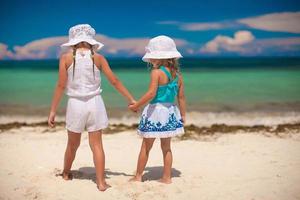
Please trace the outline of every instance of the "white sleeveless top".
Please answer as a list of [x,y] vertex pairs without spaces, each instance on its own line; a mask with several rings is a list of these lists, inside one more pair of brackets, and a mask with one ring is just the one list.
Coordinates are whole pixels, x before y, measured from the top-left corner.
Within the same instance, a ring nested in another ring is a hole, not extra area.
[[74,79],[73,77],[74,63],[72,63],[70,67],[67,69],[68,77],[66,89],[66,94],[70,97],[92,97],[101,93],[101,80],[100,71],[95,64],[94,69],[94,75],[93,72],[93,62],[91,56],[91,51],[89,50],[85,50],[83,51],[77,51],[76,53],[75,60],[75,64]]

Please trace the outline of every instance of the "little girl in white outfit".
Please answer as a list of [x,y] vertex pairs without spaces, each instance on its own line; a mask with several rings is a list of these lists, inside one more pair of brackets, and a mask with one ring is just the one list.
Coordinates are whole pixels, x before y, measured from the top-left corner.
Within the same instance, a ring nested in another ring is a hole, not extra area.
[[72,164],[74,160],[77,148],[79,147],[81,134],[85,129],[89,132],[89,142],[93,155],[94,162],[96,170],[96,179],[98,190],[103,191],[110,187],[106,182],[104,173],[105,165],[105,157],[102,142],[102,130],[108,126],[108,121],[105,107],[101,95],[101,82],[100,71],[104,73],[110,82],[127,100],[129,105],[135,102],[132,96],[114,74],[110,68],[105,58],[101,55],[95,52],[104,45],[95,40],[95,31],[89,24],[81,24],[70,28],[69,33],[69,41],[61,46],[71,48],[72,52],[65,53],[61,56],[59,64],[59,77],[57,85],[55,89],[50,112],[48,120],[48,124],[53,128],[57,108],[65,88],[68,98],[66,117],[66,127],[68,131],[68,142],[65,154],[64,163],[64,169],[61,175],[66,180],[72,180],[72,175],[70,172]]
[[68,78],[67,82],[66,93],[69,97],[67,106],[66,121],[66,126],[67,130],[77,133],[82,133],[85,129],[89,132],[100,130],[106,128],[108,125],[108,121],[106,111],[101,95],[101,83],[100,70],[96,67],[92,70],[93,63],[91,58],[92,54],[90,49],[86,50],[85,49],[80,52],[76,51],[74,59],[73,65],[68,68],[67,72]]

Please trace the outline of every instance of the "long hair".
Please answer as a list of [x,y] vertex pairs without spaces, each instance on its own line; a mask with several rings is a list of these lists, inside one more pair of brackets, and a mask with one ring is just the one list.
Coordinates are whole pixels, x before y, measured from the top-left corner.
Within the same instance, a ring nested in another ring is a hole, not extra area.
[[74,78],[75,72],[76,58],[76,53],[77,49],[75,45],[73,48],[73,80]]
[[94,51],[92,45],[90,46],[91,56],[92,62],[93,74],[94,80],[95,78],[95,72],[94,65],[95,67],[94,56]]
[[[73,48],[73,80],[74,78],[75,72],[76,58],[77,46],[76,44]],[[94,55],[94,53],[95,55],[94,50],[92,45],[88,45],[90,46],[91,56],[92,61],[93,75],[95,80],[95,72],[94,65],[95,67]]]
[[168,67],[170,67],[171,71],[171,73],[174,77],[174,74],[176,74],[180,73],[180,66],[178,60],[179,59],[172,58],[171,59],[167,59],[167,63],[169,64]]
[[[159,61],[158,65],[161,66],[166,66],[170,68],[172,76],[176,75],[174,74],[179,74],[180,72],[180,65],[178,59],[174,58],[169,58],[171,59],[156,59],[159,60]],[[148,62],[147,64],[148,68],[152,69],[153,67],[154,66],[150,63],[152,62]]]

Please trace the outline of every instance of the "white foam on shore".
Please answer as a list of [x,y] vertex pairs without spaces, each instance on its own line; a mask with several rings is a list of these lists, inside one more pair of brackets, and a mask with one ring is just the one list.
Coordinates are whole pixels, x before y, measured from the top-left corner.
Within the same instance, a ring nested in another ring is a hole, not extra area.
[[[250,126],[257,125],[274,126],[280,124],[286,124],[290,123],[292,124],[296,123],[300,123],[300,113],[298,112],[243,112],[238,113],[234,112],[188,112],[187,115],[187,125],[192,124],[199,126],[210,126],[214,124],[239,125]],[[0,124],[5,124],[15,122],[24,123],[32,123],[43,122],[47,121],[47,116],[19,116],[0,116]],[[111,117],[109,121],[111,125],[112,124],[123,124],[130,125],[135,124],[139,122],[139,115],[137,114],[136,116],[128,115],[130,116],[125,115],[119,118]],[[65,116],[57,116],[56,121],[60,122],[65,120]]]
[[209,112],[204,113],[194,112],[190,112],[187,116],[187,124],[193,124],[199,126],[210,126],[213,124],[239,125],[249,126],[258,125],[272,126],[280,124],[286,124],[291,123],[291,124],[300,122],[300,112],[272,112],[268,113],[260,112],[242,112],[244,113],[226,112],[215,113]]
[[[4,116],[0,116],[0,124],[4,124],[16,122],[23,123],[31,123],[46,122],[48,116],[33,116],[15,115],[2,115]],[[65,120],[65,117],[63,116],[57,116],[56,119],[56,121],[60,122]]]

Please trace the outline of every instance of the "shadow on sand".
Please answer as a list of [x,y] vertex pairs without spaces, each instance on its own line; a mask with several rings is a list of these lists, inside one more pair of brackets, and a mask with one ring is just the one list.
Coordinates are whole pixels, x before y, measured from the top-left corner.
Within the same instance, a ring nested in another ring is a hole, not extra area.
[[[96,183],[96,174],[95,167],[82,167],[77,170],[72,170],[73,177],[74,179],[78,179],[91,180]],[[122,172],[115,172],[108,170],[110,169],[105,169],[105,178],[108,179],[110,178],[110,176],[132,176],[134,175],[124,173]]]
[[[90,180],[96,183],[96,174],[95,167],[82,167],[77,170],[71,170],[72,175],[74,180],[75,179]],[[150,167],[146,167],[143,176],[143,181],[147,181],[158,180],[162,177],[163,171],[163,167],[161,166],[154,166]],[[105,178],[108,179],[112,176],[125,176],[132,177],[135,175],[131,174],[127,174],[123,172],[115,172],[108,170],[110,169],[105,169]],[[172,177],[180,177],[181,173],[180,171],[174,168],[171,168]],[[56,174],[56,176],[61,176],[61,174]]]
[[[161,166],[155,166],[151,167],[146,167],[145,170],[143,177],[143,181],[149,180],[148,181],[154,180],[158,180],[162,177],[163,171],[163,167]],[[171,171],[172,178],[175,177],[180,177],[181,173],[180,171],[174,168],[172,168]]]

